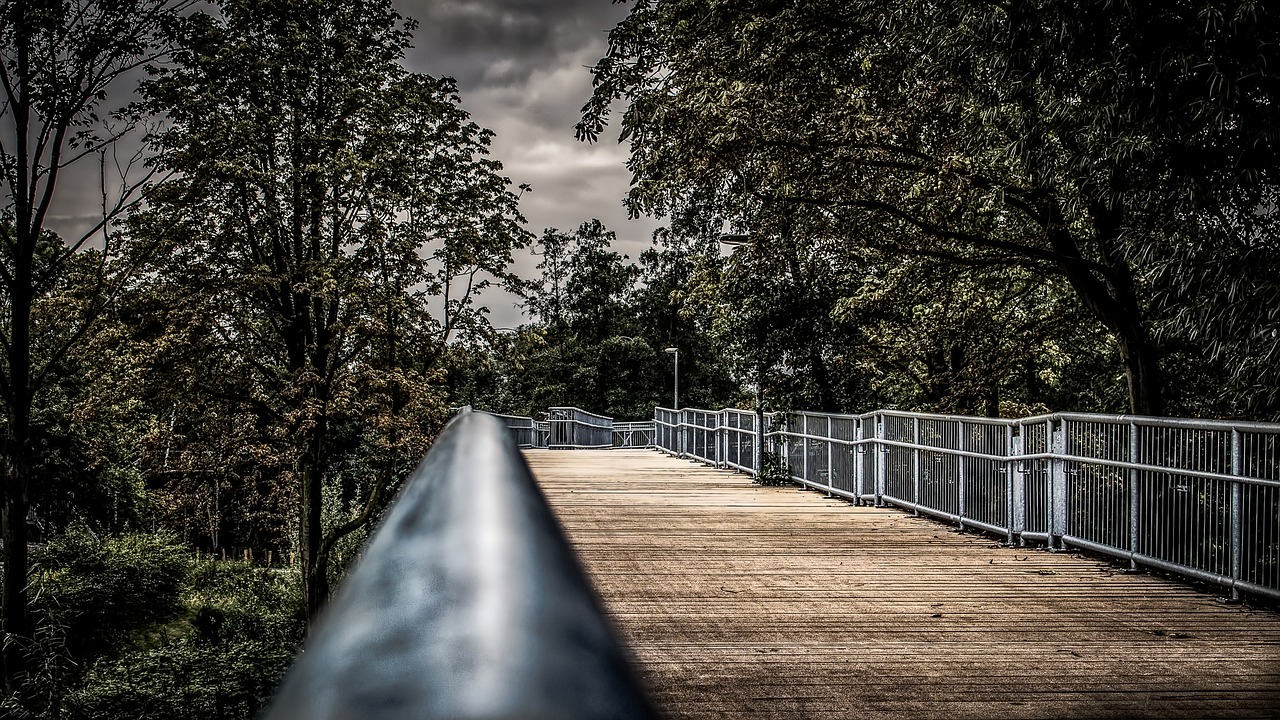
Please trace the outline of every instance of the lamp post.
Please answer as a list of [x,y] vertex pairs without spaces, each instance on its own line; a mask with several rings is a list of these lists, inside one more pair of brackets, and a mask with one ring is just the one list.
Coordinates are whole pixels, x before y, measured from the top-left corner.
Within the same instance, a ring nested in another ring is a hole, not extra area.
[[[763,395],[763,385],[765,374],[765,368],[761,365],[756,366],[755,411],[755,418],[754,469],[757,477],[763,474],[765,439]],[[751,245],[752,241],[750,233],[722,233],[719,238],[719,242],[734,248],[743,245]]]
[[673,410],[679,410],[679,353],[678,348],[673,347],[665,348],[665,352],[674,355],[674,380],[673,403]]

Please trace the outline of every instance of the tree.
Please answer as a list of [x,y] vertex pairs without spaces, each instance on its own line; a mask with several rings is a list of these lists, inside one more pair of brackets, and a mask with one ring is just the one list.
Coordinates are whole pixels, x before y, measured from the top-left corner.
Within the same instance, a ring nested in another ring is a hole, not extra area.
[[834,372],[861,343],[856,329],[837,324],[835,312],[841,299],[853,294],[862,280],[862,265],[834,239],[805,239],[809,213],[802,208],[788,208],[777,214],[776,232],[757,230],[746,245],[735,249],[719,282],[701,287],[702,297],[716,298],[713,330],[741,365],[740,373],[760,388],[761,398],[782,409],[801,408],[832,412],[852,408],[864,408],[867,403],[863,373],[854,366],[842,375]]
[[[641,274],[634,298],[640,333],[656,350],[676,346],[680,351],[681,405],[691,407],[717,408],[738,403],[743,389],[734,378],[734,364],[723,341],[713,330],[719,304],[704,289],[718,282],[723,270],[718,233],[707,227],[676,225],[670,228],[660,228],[654,232],[652,246],[641,253],[639,260]],[[647,405],[669,405],[675,363],[669,355],[659,355],[661,387],[641,396]]]
[[636,327],[631,295],[639,271],[625,256],[611,249],[617,237],[597,219],[584,222],[570,235],[549,227],[538,242],[542,278],[528,295],[528,309],[543,324],[545,344],[536,347],[525,393],[536,407],[572,405],[597,412],[630,415],[631,399],[618,390],[621,372],[611,363],[623,359],[618,353],[631,349],[641,355],[624,358],[627,364],[652,365],[650,346],[636,347]]
[[1152,287],[1152,263],[1206,227],[1205,218],[1259,209],[1274,186],[1277,117],[1275,81],[1277,14],[1250,2],[1191,3],[1046,1],[1033,3],[919,2],[708,3],[701,0],[640,0],[612,32],[609,52],[594,68],[596,86],[578,127],[579,137],[593,141],[603,129],[613,100],[627,100],[621,136],[630,143],[634,182],[628,201],[634,213],[716,214],[755,234],[766,234],[785,205],[817,208],[827,227],[810,229],[821,237],[841,237],[849,247],[940,259],[967,267],[1014,267],[1065,278],[1083,306],[1110,332],[1126,372],[1132,411],[1161,414],[1166,395],[1152,331],[1163,315]]
[[[165,53],[160,31],[191,3],[178,0],[125,0],[117,3],[92,0],[7,0],[0,3],[0,80],[5,98],[0,109],[0,165],[4,186],[4,237],[0,290],[3,300],[0,382],[5,414],[4,473],[0,517],[5,552],[3,606],[3,670],[5,689],[13,692],[24,667],[23,650],[32,633],[27,611],[27,515],[39,457],[32,441],[33,408],[41,391],[72,348],[84,340],[132,268],[119,266],[116,221],[138,197],[150,174],[132,172],[138,157],[115,157],[115,144],[141,121],[135,115],[103,109],[109,92]],[[60,182],[68,172],[82,172],[96,162],[101,191],[100,206],[88,230],[52,251],[45,241],[46,226],[59,201]],[[84,302],[75,307],[67,331],[55,340],[41,337],[32,309],[89,246],[96,246],[96,268]]]
[[554,228],[546,228],[536,243],[535,254],[542,257],[536,267],[542,275],[526,299],[526,306],[531,315],[542,320],[546,325],[559,329],[565,326],[566,287],[573,237]]
[[[306,611],[312,617],[328,596],[330,556],[339,540],[368,524],[389,484],[408,470],[404,457],[418,455],[440,410],[430,385],[433,369],[452,333],[484,320],[474,295],[494,279],[507,281],[511,250],[527,240],[501,165],[485,157],[490,136],[461,110],[453,81],[407,73],[399,63],[413,29],[383,0],[342,3],[300,0],[276,3],[224,0],[182,26],[173,65],[144,86],[151,106],[168,114],[172,126],[157,140],[158,165],[180,178],[152,196],[153,209],[138,216],[135,227],[140,238],[161,234],[170,241],[155,269],[158,289],[188,298],[191,336],[211,373],[195,379],[199,390],[251,411],[267,454],[257,463],[278,491],[295,502]],[[325,490],[342,480],[344,496],[363,490],[350,512],[325,522]],[[427,311],[430,297],[440,298],[440,317]]]
[[928,258],[916,258],[893,264],[874,262],[849,293],[838,300],[832,314],[837,324],[859,329],[860,338],[844,345],[873,385],[877,405],[928,412],[1013,417],[1020,417],[1058,410],[1121,411],[1123,392],[1122,370],[1098,359],[1107,357],[1105,336],[1090,323],[1061,278],[1042,278],[1016,267],[976,271]]

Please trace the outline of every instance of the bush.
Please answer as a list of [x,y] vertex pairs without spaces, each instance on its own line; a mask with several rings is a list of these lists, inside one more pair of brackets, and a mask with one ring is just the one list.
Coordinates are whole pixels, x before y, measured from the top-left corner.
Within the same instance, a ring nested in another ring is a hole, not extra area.
[[46,623],[57,622],[65,628],[68,649],[73,657],[83,658],[110,652],[121,645],[129,643],[134,633],[149,626],[170,620],[182,610],[180,591],[190,569],[186,550],[168,535],[132,534],[101,540],[81,524],[40,548],[35,555],[32,582],[33,609]]
[[283,674],[302,639],[305,626],[300,597],[300,579],[296,572],[250,567],[247,563],[195,559],[169,535],[137,534],[101,539],[79,525],[36,551],[31,593],[38,634],[29,652],[32,663],[21,693],[0,700],[0,716],[8,718],[252,718],[258,713]]
[[763,486],[780,486],[790,482],[790,474],[789,469],[779,453],[767,451],[763,453],[762,471],[752,481]]
[[182,597],[185,608],[183,620],[119,656],[100,658],[87,672],[80,686],[67,697],[68,717],[138,719],[196,718],[209,719],[251,718],[257,715],[287,668],[303,635],[304,624],[297,573],[251,567],[241,562],[192,561],[190,581]]

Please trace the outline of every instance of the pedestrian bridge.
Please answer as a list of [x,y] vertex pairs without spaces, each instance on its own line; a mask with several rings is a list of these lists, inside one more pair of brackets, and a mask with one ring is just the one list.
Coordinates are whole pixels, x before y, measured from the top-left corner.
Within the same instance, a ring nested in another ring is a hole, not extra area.
[[[749,413],[658,410],[648,437],[657,449],[515,449],[522,429],[483,413],[460,413],[413,475],[318,623],[278,694],[268,718],[720,718],[843,718],[1280,717],[1280,615],[1274,605],[1277,571],[1276,426],[1067,415],[1009,421],[882,413],[850,417],[804,414],[769,430]],[[789,485],[759,486],[744,469],[767,468],[767,447]],[[588,440],[562,435],[552,446],[610,446],[598,421],[589,420]]]
[[860,506],[813,491],[755,485],[748,476],[645,450],[585,451],[526,450],[528,463],[631,650],[659,707],[672,718],[834,718],[873,717],[1002,718],[1125,717],[1248,717],[1280,714],[1280,613],[1222,602],[1210,592],[1083,554],[1009,547],[989,535],[967,532],[896,509]]

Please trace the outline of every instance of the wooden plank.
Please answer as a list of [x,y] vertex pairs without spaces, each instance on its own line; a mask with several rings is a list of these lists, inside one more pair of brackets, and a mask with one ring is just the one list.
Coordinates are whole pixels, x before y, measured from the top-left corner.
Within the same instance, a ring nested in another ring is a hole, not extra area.
[[991,536],[967,533],[893,509],[859,507],[812,491],[754,486],[748,478],[647,451],[528,451],[525,455],[668,717],[834,718],[857,717],[1017,718],[1105,717],[1280,717],[1280,613],[1247,605],[1230,605],[1179,581],[1124,571],[1097,557],[1002,546]]

